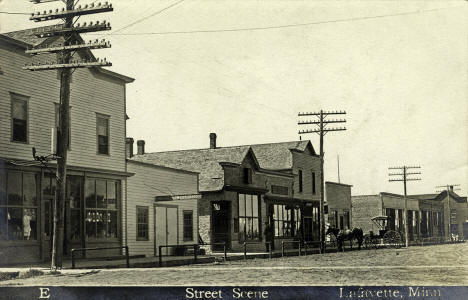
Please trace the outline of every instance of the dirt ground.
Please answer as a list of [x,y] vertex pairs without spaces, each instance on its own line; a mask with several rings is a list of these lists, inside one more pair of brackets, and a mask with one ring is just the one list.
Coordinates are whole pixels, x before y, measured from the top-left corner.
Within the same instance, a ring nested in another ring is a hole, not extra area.
[[2,281],[0,285],[21,286],[36,286],[40,285],[55,286],[118,286],[213,285],[263,285],[274,286],[297,285],[437,285],[445,286],[450,285],[468,285],[468,243],[461,244],[439,245],[420,247],[411,247],[407,249],[391,249],[365,250],[340,253],[319,254],[306,256],[269,259],[258,259],[242,261],[225,262],[218,264],[205,264],[167,268],[123,269],[95,270],[75,270],[58,275],[45,275],[33,278]]

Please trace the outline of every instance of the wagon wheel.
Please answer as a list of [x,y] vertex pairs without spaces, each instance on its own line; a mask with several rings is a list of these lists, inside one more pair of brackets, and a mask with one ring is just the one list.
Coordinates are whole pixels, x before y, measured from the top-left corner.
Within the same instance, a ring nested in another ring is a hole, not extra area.
[[371,236],[370,235],[366,235],[364,238],[364,245],[366,249],[370,249],[376,246],[374,243],[374,242]]
[[389,231],[388,231],[384,234],[383,239],[385,245],[391,247],[397,247],[401,246],[402,239],[399,233],[395,231],[391,230]]

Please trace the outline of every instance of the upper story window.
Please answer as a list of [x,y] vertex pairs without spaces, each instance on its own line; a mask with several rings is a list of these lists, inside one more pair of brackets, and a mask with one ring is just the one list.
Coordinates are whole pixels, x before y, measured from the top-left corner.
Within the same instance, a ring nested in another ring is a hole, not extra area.
[[299,188],[299,192],[303,192],[303,174],[302,170],[298,170],[298,174]]
[[11,117],[12,137],[12,141],[18,142],[22,142],[27,143],[28,141],[28,106],[27,97],[18,95],[16,94],[10,93],[11,97]]
[[316,194],[316,173],[314,172],[312,172],[312,194]]
[[244,168],[243,171],[243,182],[246,184],[251,184],[252,182],[252,172],[251,168]]
[[109,116],[108,116],[97,114],[96,121],[97,143],[97,150],[98,154],[102,154],[109,155]]

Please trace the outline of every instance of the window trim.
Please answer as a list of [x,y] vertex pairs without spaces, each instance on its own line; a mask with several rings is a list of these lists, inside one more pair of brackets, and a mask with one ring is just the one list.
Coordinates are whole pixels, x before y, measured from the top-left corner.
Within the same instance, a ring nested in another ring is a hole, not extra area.
[[[10,141],[16,143],[25,144],[29,144],[29,125],[30,121],[29,110],[29,101],[30,97],[12,92],[8,92],[10,93]],[[15,100],[20,101],[24,101],[26,105],[26,141],[22,141],[14,140],[13,113],[13,101]]]
[[[110,150],[111,152],[110,145],[110,115],[100,114],[102,113],[96,113],[96,153],[97,155],[110,156]],[[107,153],[100,153],[99,150],[99,143],[98,124],[98,120],[99,118],[106,119],[107,121],[107,136],[108,140],[107,147]]]
[[[193,241],[194,239],[194,234],[193,232],[195,227],[194,224],[194,215],[193,210],[183,210],[183,225],[183,233],[182,231],[183,241],[186,242]],[[191,226],[190,224],[191,229],[190,231],[186,231],[185,216],[187,215],[190,214],[191,218]],[[192,239],[186,238],[186,232],[190,232],[191,238]]]
[[[149,206],[146,206],[136,205],[136,240],[139,241],[149,241]],[[140,210],[145,210],[147,223],[140,223],[138,219],[139,211]],[[145,237],[139,236],[138,227],[140,224],[146,225],[146,235]]]

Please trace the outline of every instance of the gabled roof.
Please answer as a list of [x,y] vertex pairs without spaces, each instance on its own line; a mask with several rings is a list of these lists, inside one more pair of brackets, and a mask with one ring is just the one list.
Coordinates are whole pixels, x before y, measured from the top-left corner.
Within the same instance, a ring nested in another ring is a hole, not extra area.
[[[36,47],[42,44],[48,44],[48,42],[52,42],[57,39],[57,37],[39,38],[34,35],[35,30],[40,29],[38,28],[44,29],[53,28],[57,25],[50,25],[48,26],[39,27],[16,31],[4,33],[0,33],[0,38],[8,42],[13,43],[24,48],[31,47]],[[104,74],[121,80],[127,83],[131,83],[135,79],[109,70],[99,67],[93,67],[92,69]],[[88,57],[95,58],[92,52],[88,49],[83,49],[82,52]],[[84,42],[80,35],[76,34],[75,38],[81,42]]]
[[199,185],[201,191],[214,191],[221,190],[224,185],[224,174],[223,169],[220,163],[226,163],[241,164],[251,149],[250,146],[236,146],[234,147],[226,147],[211,149],[200,149],[186,150],[162,152],[148,153],[141,155],[136,155],[130,159],[134,160],[164,166],[172,168],[195,172],[199,172]]
[[256,156],[260,166],[265,169],[280,170],[291,169],[293,165],[292,156],[291,151],[305,152],[309,146],[314,156],[316,154],[310,141],[308,140],[303,141],[282,142],[278,143],[256,144],[251,146]]

